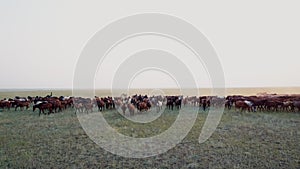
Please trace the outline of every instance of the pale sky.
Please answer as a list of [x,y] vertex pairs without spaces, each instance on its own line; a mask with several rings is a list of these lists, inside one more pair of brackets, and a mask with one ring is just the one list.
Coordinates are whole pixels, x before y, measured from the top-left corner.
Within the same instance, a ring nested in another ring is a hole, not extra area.
[[[170,0],[162,1],[158,0],[146,1],[109,1],[105,2],[95,1],[64,1],[60,0],[38,1],[23,1],[9,0],[0,2],[0,56],[1,60],[0,73],[1,82],[0,88],[72,88],[73,74],[77,60],[84,46],[91,37],[104,26],[123,17],[146,12],[158,12],[172,15],[183,19],[197,27],[210,41],[216,50],[224,71],[226,87],[269,87],[300,86],[300,80],[299,76],[300,70],[300,1],[263,1],[259,0],[253,1],[200,1],[178,1]],[[148,72],[144,76],[157,76],[159,80],[144,80],[150,78],[137,77],[132,85],[137,87],[152,83],[165,81],[163,87],[173,87],[174,81],[165,75]],[[209,82],[200,74],[198,79],[200,87],[209,87]],[[98,88],[108,88],[108,83],[96,82]],[[144,41],[140,47],[145,47],[149,43]],[[96,79],[103,78],[101,74],[97,74]],[[108,60],[106,64],[115,64]],[[143,37],[148,40],[154,37]],[[122,49],[130,49],[127,45]]]

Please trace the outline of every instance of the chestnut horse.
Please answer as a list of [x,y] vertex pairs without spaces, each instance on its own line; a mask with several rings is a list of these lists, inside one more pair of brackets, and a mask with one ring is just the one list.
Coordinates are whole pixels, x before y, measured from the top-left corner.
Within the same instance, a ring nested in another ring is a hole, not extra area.
[[15,112],[19,106],[21,111],[22,110],[23,110],[24,107],[26,107],[26,111],[28,109],[30,105],[30,101],[23,101],[15,100],[16,107],[15,108]]
[[127,106],[128,110],[129,108],[130,115],[134,115],[135,110],[135,106],[131,103],[130,102]]
[[239,100],[235,102],[235,109],[241,109],[241,111],[249,110],[248,111],[250,112],[251,111],[251,107],[248,102],[242,101],[243,100]]
[[9,102],[11,101],[3,100],[1,101],[0,102],[0,108],[3,108],[1,109],[7,108],[9,111],[12,104]]
[[42,111],[43,113],[44,114],[46,113],[43,111],[47,110],[50,112],[48,112],[48,116],[51,112],[52,114],[53,106],[51,103],[45,102],[41,102],[43,103],[40,103],[33,105],[33,113],[37,107],[39,110],[39,117]]

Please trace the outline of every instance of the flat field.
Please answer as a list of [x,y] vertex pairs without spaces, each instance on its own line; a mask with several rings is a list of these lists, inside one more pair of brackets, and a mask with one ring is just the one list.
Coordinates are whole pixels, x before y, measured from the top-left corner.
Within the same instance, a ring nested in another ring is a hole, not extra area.
[[[233,110],[225,110],[221,120],[216,130],[213,134],[206,142],[199,144],[198,139],[200,132],[208,113],[199,110],[194,126],[184,140],[175,147],[164,153],[157,156],[138,159],[120,157],[104,150],[90,139],[83,129],[78,120],[77,116],[71,108],[59,113],[38,116],[38,112],[33,112],[31,108],[23,111],[7,110],[1,110],[0,115],[0,168],[300,168],[300,113],[274,112],[240,112]],[[116,130],[121,133],[133,137],[147,137],[159,134],[170,127],[178,115],[178,111],[165,110],[159,118],[148,124],[134,123],[125,118],[115,110],[105,110],[103,114],[108,123]],[[2,93],[1,98],[12,95],[26,96],[27,93],[7,93],[6,96]],[[197,107],[186,107],[181,110],[187,113],[194,111]],[[99,113],[95,108],[93,113]],[[43,95],[50,92],[46,91]]]

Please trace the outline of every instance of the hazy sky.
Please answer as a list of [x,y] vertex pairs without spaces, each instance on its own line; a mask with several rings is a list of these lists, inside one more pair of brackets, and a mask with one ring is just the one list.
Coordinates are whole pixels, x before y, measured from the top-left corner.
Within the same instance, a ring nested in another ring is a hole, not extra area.
[[[122,17],[145,12],[156,12],[174,15],[184,19],[194,25],[207,36],[216,49],[224,71],[226,83],[226,87],[249,87],[272,86],[300,86],[300,58],[300,8],[299,1],[239,1],[176,1],[172,0],[164,1],[157,0],[147,1],[110,1],[106,3],[98,1],[64,1],[60,0],[42,1],[21,1],[9,0],[0,2],[0,56],[1,60],[0,73],[1,82],[0,88],[68,88],[72,87],[73,72],[78,58],[82,49],[91,36],[107,24]],[[139,77],[136,81],[136,86],[142,85],[148,82]],[[165,75],[147,73],[143,76],[156,76],[163,80]],[[198,79],[205,88],[209,83]],[[99,83],[97,87],[109,87],[104,84]],[[101,75],[97,75],[97,79],[101,79]],[[164,87],[168,86],[168,82],[166,82]]]

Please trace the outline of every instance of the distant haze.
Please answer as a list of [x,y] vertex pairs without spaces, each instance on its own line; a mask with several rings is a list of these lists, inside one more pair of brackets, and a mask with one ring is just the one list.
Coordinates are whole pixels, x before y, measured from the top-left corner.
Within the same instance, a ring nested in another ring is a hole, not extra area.
[[[290,94],[288,95],[295,94],[300,94],[300,87],[290,87],[288,88],[228,88],[226,91],[226,95],[244,95],[251,96],[249,95],[272,94]],[[45,90],[47,89],[41,90],[6,90],[0,89],[0,99],[7,98],[13,98],[16,96],[21,96],[25,97],[30,96],[46,96],[52,93],[55,96],[71,96],[73,95],[71,90],[57,90],[51,89]],[[156,93],[151,89],[133,89],[127,92],[124,92],[124,90],[118,90],[115,92],[113,92],[117,95],[112,95],[111,90],[102,89],[100,90],[96,90],[94,91],[96,96],[102,96],[100,97],[111,96],[115,96],[119,97],[123,93],[131,95],[138,94],[146,94],[150,96],[155,95],[181,95],[182,93],[177,89],[162,89],[163,93]],[[195,96],[212,95],[211,90],[212,89],[203,88],[205,89],[199,89],[198,91],[194,89],[189,89],[191,90],[187,91],[185,96]]]
[[[51,1],[22,1],[11,0],[0,2],[0,56],[1,60],[0,73],[1,82],[0,89],[15,88],[72,88],[73,74],[77,60],[86,42],[99,30],[111,22],[123,17],[146,12],[156,12],[174,15],[185,20],[198,28],[211,41],[217,52],[223,68],[227,87],[261,87],[300,86],[299,74],[300,70],[299,62],[300,54],[299,46],[300,42],[300,9],[299,1],[275,1],[271,0],[263,1],[209,1],[204,2],[192,1],[176,1],[171,0],[163,1],[156,0],[147,2],[137,1],[111,1],[104,3],[100,1],[87,2],[81,1],[61,1],[57,0]],[[177,84],[163,75],[149,72],[136,78],[132,83],[132,88],[175,88]],[[111,74],[95,74],[95,84],[97,88],[110,88],[109,84],[102,79],[111,78]],[[210,87],[210,83],[203,70],[196,76],[200,88]],[[161,42],[151,41],[151,37],[145,37],[148,41],[135,46],[136,47],[143,48],[148,45],[168,46],[174,49],[174,46]],[[109,64],[115,64],[108,61],[107,71],[111,73]],[[136,39],[135,44],[141,39]]]

